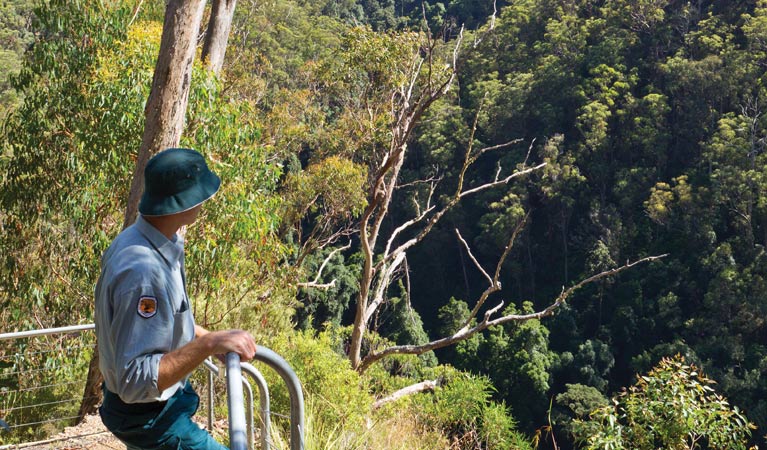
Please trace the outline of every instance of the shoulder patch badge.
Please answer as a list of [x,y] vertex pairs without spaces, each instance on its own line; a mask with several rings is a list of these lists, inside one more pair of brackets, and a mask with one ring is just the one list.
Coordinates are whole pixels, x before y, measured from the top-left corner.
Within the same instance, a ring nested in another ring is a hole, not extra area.
[[157,314],[157,298],[150,296],[143,296],[138,299],[137,311],[140,316],[144,318],[150,318]]

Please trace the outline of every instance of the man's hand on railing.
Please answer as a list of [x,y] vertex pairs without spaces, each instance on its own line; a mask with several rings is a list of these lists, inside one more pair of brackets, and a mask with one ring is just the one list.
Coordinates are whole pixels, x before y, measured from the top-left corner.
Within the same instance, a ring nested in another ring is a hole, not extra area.
[[227,330],[223,331],[211,332],[205,337],[213,341],[214,350],[213,352],[220,360],[227,353],[234,352],[240,356],[241,361],[248,361],[252,360],[256,352],[256,345],[255,340],[249,332],[241,330]]
[[[205,339],[213,339],[219,342],[220,345],[224,345],[223,351],[215,350],[213,354],[222,364],[226,364],[226,353],[230,352],[234,352],[239,354],[242,361],[248,361],[252,359],[256,350],[256,346],[255,341],[252,336],[248,332],[241,330],[229,330],[218,332],[211,332],[199,325],[195,325],[195,335],[198,339],[205,336]],[[234,345],[248,351],[252,350],[252,353],[242,353],[237,349],[228,345]],[[208,335],[214,334],[213,337]]]
[[230,330],[210,332],[201,327],[195,327],[196,338],[187,344],[163,355],[160,360],[157,386],[160,392],[171,386],[190,373],[209,356],[233,352],[239,355],[242,361],[248,361],[252,359],[257,351],[255,341],[251,334],[242,330]]

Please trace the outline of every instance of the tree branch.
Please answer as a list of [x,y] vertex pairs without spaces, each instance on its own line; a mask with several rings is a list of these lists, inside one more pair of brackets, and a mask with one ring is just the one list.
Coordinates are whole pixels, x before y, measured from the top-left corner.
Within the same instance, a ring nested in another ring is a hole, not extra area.
[[[466,328],[477,315],[480,309],[491,294],[501,290],[500,275],[501,268],[509,254],[518,235],[524,228],[529,217],[529,213],[518,223],[513,232],[502,254],[497,263],[493,278],[490,280],[490,284],[481,295],[464,323],[462,328]],[[494,309],[492,309],[488,312],[495,313]]]
[[556,310],[560,307],[573,292],[588,284],[601,279],[615,275],[642,263],[655,261],[664,258],[667,254],[647,257],[591,276],[566,289],[563,289],[561,294],[548,306],[542,310],[527,314],[510,314],[494,319],[490,317],[502,308],[502,303],[488,311],[481,322],[471,328],[465,327],[450,336],[445,337],[420,345],[401,345],[389,347],[383,350],[371,352],[363,358],[358,368],[361,373],[377,361],[394,354],[413,354],[418,355],[457,343],[491,327],[511,322],[518,322],[542,318],[553,315]]
[[528,174],[534,171],[542,168],[546,166],[546,163],[541,163],[541,164],[518,171],[511,174],[505,178],[501,179],[497,179],[492,182],[470,189],[461,193],[460,196],[461,198],[499,185],[506,184],[514,178],[524,175]]
[[318,271],[314,280],[307,282],[301,282],[297,283],[297,287],[306,288],[329,289],[335,287],[336,280],[334,279],[329,283],[319,283],[323,271],[326,266],[333,257],[335,255],[339,252],[347,249],[351,247],[351,240],[347,245],[337,248],[330,252],[326,258],[323,261]]
[[439,386],[438,380],[428,380],[414,384],[398,390],[389,395],[374,402],[372,406],[372,410],[376,410],[387,404],[409,395],[426,391],[432,391]]
[[372,317],[379,305],[383,302],[385,290],[389,286],[392,277],[396,271],[405,259],[406,253],[402,252],[394,259],[390,265],[383,265],[384,270],[381,273],[380,278],[376,284],[376,290],[373,299],[368,306],[364,317],[366,322]]
[[[506,184],[513,179],[530,173],[546,166],[546,162],[539,165],[515,172],[505,178],[481,185],[471,189],[459,193],[442,209],[431,216],[423,230],[422,230],[414,237],[405,242],[393,250],[389,254],[385,254],[382,262],[388,260],[393,259],[398,254],[407,250],[422,240],[431,230],[436,223],[460,200],[467,196],[499,185]],[[419,221],[416,221],[411,223],[407,223],[407,227],[404,227],[397,232],[401,232],[406,228]]]
[[495,282],[486,271],[482,267],[472,253],[470,248],[467,242],[463,238],[458,229],[456,227],[455,232],[459,240],[464,246],[470,259],[485,277],[492,286]]

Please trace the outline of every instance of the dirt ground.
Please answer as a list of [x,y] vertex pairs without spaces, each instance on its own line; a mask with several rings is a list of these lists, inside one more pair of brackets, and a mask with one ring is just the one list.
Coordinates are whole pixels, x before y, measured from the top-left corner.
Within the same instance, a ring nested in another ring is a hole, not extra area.
[[125,450],[125,445],[115,438],[106,429],[97,415],[92,415],[86,417],[82,423],[76,426],[65,428],[62,432],[43,443],[33,445],[27,444],[21,444],[11,449],[28,450],[51,450],[55,449],[66,450],[86,449],[91,450]]
[[[113,450],[125,450],[126,446],[118,440],[105,428],[98,415],[90,415],[79,425],[65,428],[62,432],[46,441],[36,444],[20,444],[11,448],[11,450]],[[222,419],[214,422],[214,435],[220,439],[221,435],[226,432],[226,421]],[[201,419],[195,415],[196,420]]]

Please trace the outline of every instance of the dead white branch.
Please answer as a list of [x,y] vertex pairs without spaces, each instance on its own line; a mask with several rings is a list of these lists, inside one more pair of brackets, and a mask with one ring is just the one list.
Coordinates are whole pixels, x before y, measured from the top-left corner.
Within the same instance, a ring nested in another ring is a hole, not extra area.
[[318,283],[322,276],[323,271],[331,259],[338,253],[351,247],[351,240],[347,245],[335,249],[328,254],[321,264],[316,275],[314,280],[307,282],[303,282],[297,283],[297,286],[303,288],[313,288],[326,290],[335,287],[336,281],[335,279],[328,283]]
[[521,170],[515,172],[502,179],[497,179],[492,182],[481,185],[471,189],[465,191],[460,194],[461,199],[462,198],[484,190],[489,189],[493,187],[509,183],[512,179],[528,174],[532,172],[540,169],[546,166],[546,163],[541,163],[541,164]]
[[127,26],[128,27],[130,27],[134,22],[138,16],[142,5],[144,0],[139,0],[135,7],[134,6],[132,17]]
[[376,410],[387,404],[393,402],[403,397],[417,393],[428,391],[432,391],[439,386],[438,380],[428,380],[414,384],[398,390],[389,395],[374,402],[372,406],[372,410]]
[[468,244],[464,239],[460,233],[460,232],[456,227],[455,231],[457,236],[459,240],[464,246],[470,259],[485,277],[488,281],[490,285],[494,285],[494,281],[477,260],[473,254]]
[[363,358],[358,369],[361,372],[366,370],[373,363],[388,356],[396,354],[412,354],[419,355],[437,349],[452,345],[468,338],[477,333],[492,327],[511,322],[520,322],[529,320],[540,319],[553,315],[556,310],[561,307],[572,293],[586,285],[601,279],[615,275],[642,263],[655,261],[668,255],[663,255],[646,257],[631,263],[593,275],[562,291],[560,295],[547,307],[539,311],[527,314],[510,314],[493,319],[490,317],[502,308],[503,302],[486,313],[482,321],[471,327],[465,327],[450,336],[445,337],[420,345],[401,345],[389,347],[382,350],[373,351]]
[[[510,252],[517,237],[524,228],[529,218],[529,212],[517,225],[512,233],[504,250],[496,265],[496,269],[488,287],[480,296],[474,307],[467,318],[462,328],[468,328],[489,296],[501,289],[500,276],[500,272],[503,265]],[[492,308],[489,312],[493,313],[495,312]]]
[[372,317],[378,307],[383,303],[385,291],[391,283],[393,275],[399,268],[405,259],[406,253],[402,252],[389,264],[384,266],[381,272],[381,278],[376,285],[375,293],[366,311],[365,317],[366,323]]
[[493,2],[493,13],[489,19],[490,25],[487,31],[481,34],[479,34],[475,37],[473,47],[476,49],[483,40],[485,36],[490,32],[494,30],[496,24],[497,14],[497,1],[495,0]]

